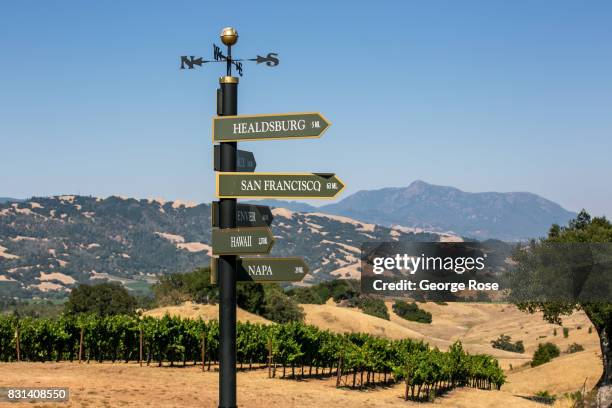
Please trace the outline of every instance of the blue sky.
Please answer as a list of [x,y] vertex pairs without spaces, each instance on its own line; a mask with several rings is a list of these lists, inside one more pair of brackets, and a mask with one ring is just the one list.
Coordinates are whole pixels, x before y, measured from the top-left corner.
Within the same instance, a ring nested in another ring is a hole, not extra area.
[[276,51],[282,62],[275,69],[246,64],[239,91],[240,114],[320,111],[334,124],[321,140],[248,142],[240,146],[255,153],[259,171],[335,172],[348,184],[344,196],[359,190],[406,185],[417,179],[472,191],[530,191],[560,203],[571,211],[584,207],[596,214],[612,214],[612,2],[604,1],[326,1],[301,2],[111,1],[2,2],[0,11],[0,196],[21,197],[70,193],[210,201],[214,193],[210,129],[220,64],[189,71],[179,71],[179,55],[201,55],[210,59],[220,28],[233,24],[241,36],[234,54],[245,57]]

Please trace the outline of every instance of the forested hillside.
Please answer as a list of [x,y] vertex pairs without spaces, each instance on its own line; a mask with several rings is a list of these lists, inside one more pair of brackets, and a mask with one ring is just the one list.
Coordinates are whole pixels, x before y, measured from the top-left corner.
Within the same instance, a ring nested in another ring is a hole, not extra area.
[[[105,199],[81,196],[57,196],[53,197],[35,197],[25,202],[0,204],[0,293],[23,297],[42,296],[62,296],[77,283],[90,283],[102,280],[120,281],[129,288],[138,289],[154,281],[162,274],[185,272],[210,264],[210,205],[125,198],[112,196]],[[359,245],[366,240],[439,240],[439,234],[418,233],[359,222],[348,218],[317,213],[297,213],[281,208],[273,209],[274,219],[272,227],[276,240],[271,256],[303,256],[313,272],[304,281],[312,283],[340,277],[355,277],[358,272]]]

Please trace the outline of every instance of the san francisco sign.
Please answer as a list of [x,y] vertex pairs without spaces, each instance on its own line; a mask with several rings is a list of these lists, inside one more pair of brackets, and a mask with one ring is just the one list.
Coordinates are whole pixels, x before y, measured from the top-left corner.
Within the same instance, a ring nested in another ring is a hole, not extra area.
[[228,172],[217,172],[216,177],[216,193],[219,198],[333,198],[344,189],[344,184],[335,174],[319,173],[250,173]]

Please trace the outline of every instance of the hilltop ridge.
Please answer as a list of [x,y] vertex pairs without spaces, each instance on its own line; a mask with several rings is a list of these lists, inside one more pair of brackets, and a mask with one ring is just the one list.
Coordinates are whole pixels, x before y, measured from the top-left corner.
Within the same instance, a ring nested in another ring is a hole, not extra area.
[[[149,199],[136,199],[113,196],[104,198],[68,195],[50,197],[35,197],[25,202],[0,204],[0,290],[21,297],[62,295],[77,283],[90,283],[103,280],[119,281],[131,289],[138,290],[155,281],[162,274],[186,272],[209,264],[211,253],[211,205]],[[281,208],[275,208],[272,228],[276,241],[271,256],[302,256],[310,267],[311,273],[304,279],[303,284],[351,276],[357,273],[360,243],[369,240],[410,240],[437,241],[442,235],[379,226],[340,216],[320,213],[301,213]]]

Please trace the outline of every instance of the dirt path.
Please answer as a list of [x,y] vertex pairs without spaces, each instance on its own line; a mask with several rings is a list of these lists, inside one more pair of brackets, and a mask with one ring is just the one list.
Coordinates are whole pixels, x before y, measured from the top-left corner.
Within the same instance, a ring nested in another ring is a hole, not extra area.
[[[44,404],[40,403],[0,403],[2,407],[123,407],[153,407],[158,408],[181,407],[216,407],[218,374],[211,372],[202,373],[198,367],[140,367],[136,364],[93,363],[89,364],[67,363],[1,363],[0,368],[0,386],[41,387],[61,386],[70,388],[71,398],[69,403]],[[355,391],[335,388],[334,379],[296,381],[268,378],[265,370],[238,373],[239,406],[252,408],[335,407],[365,408],[410,407],[427,407],[427,405],[402,401],[402,385],[367,391]],[[469,389],[459,389],[437,400],[432,406],[460,408],[511,407],[541,407],[541,405],[516,396],[508,391],[485,391]]]

